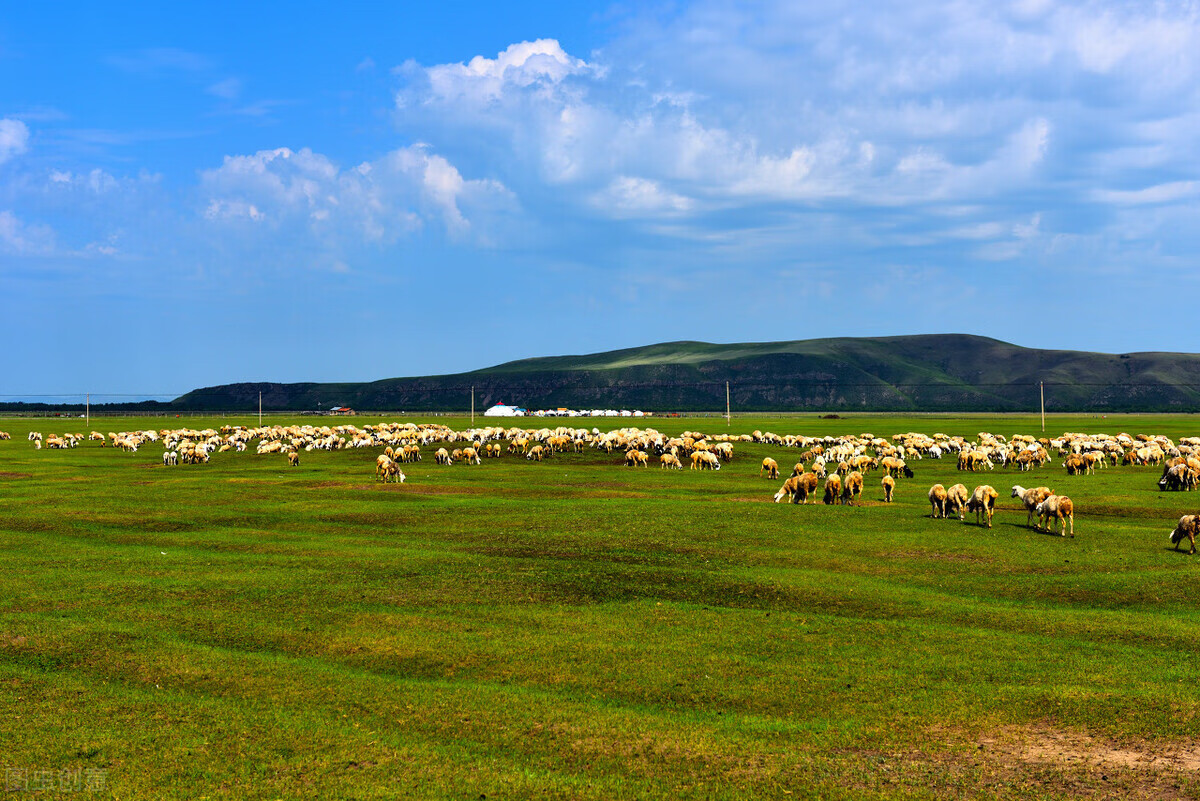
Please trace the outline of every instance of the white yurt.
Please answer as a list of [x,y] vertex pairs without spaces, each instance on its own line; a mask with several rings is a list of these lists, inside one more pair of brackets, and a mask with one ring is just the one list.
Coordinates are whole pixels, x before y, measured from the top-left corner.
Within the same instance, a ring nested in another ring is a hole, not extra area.
[[514,406],[505,405],[501,403],[497,403],[484,412],[484,417],[511,417],[524,415],[522,410]]

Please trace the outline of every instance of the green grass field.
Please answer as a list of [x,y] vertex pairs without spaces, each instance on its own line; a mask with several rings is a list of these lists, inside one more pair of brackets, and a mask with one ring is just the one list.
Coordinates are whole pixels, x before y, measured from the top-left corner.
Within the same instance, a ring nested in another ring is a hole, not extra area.
[[[219,454],[207,465],[163,468],[160,445],[129,454],[89,443],[72,450],[33,450],[27,431],[87,433],[82,420],[4,420],[0,454],[0,761],[10,796],[153,798],[743,798],[1200,798],[1200,689],[1197,684],[1199,558],[1172,550],[1166,536],[1181,514],[1200,511],[1196,495],[1157,491],[1158,467],[1125,467],[1069,478],[1057,462],[1033,473],[961,474],[952,458],[911,462],[917,477],[899,481],[894,505],[883,505],[878,472],[869,473],[862,507],[773,504],[780,481],[759,479],[759,461],[770,454],[789,473],[797,452],[746,443],[719,473],[625,468],[620,454],[562,454],[540,464],[510,456],[476,465],[436,466],[429,446],[402,485],[380,485],[372,475],[377,449],[303,453],[295,469],[281,455]],[[801,434],[1040,433],[1037,417],[865,416],[825,420],[809,417],[638,420],[662,431]],[[929,485],[992,483],[1002,494],[994,529],[929,518]],[[1076,502],[1075,539],[1034,532],[1008,488],[1047,484]],[[1200,420],[1189,416],[1052,417],[1046,430],[1200,435]],[[247,419],[101,419],[90,427],[103,431],[255,422]],[[503,424],[620,427],[634,420],[515,421]],[[269,421],[364,425],[363,418]],[[464,430],[467,420],[431,419]]]

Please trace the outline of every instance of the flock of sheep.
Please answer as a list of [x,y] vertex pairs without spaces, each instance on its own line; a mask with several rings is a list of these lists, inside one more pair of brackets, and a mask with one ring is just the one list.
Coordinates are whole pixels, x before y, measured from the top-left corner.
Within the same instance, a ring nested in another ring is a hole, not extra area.
[[[609,432],[567,427],[533,429],[493,426],[457,431],[441,424],[383,423],[372,425],[223,427],[219,429],[172,429],[45,436],[32,431],[28,438],[36,448],[69,449],[88,441],[134,453],[148,444],[161,444],[163,465],[206,464],[213,454],[245,450],[253,443],[258,454],[282,453],[292,467],[298,465],[301,451],[382,448],[374,466],[378,481],[402,483],[407,479],[400,465],[422,460],[421,447],[443,442],[434,455],[438,465],[481,464],[484,458],[499,458],[506,452],[537,462],[562,452],[591,449],[624,454],[624,465],[647,468],[653,455],[662,469],[682,469],[686,460],[693,470],[718,470],[733,458],[735,442],[754,443],[799,449],[799,460],[773,499],[805,504],[822,489],[824,504],[851,504],[862,495],[866,474],[881,468],[884,502],[892,502],[898,479],[914,477],[909,461],[956,456],[959,471],[980,472],[1011,465],[1021,472],[1049,463],[1056,454],[1069,475],[1084,475],[1115,465],[1163,465],[1159,489],[1187,491],[1200,486],[1200,437],[1185,438],[1176,443],[1164,436],[1067,433],[1058,438],[1008,437],[980,432],[974,440],[942,434],[904,433],[886,439],[870,434],[812,437],[757,431],[741,435],[686,432],[676,438],[651,429],[625,428]],[[977,523],[990,527],[999,493],[987,483],[969,492],[962,483],[947,488],[937,483],[927,491],[934,519],[975,512]],[[1016,484],[1011,491],[1027,510],[1027,523],[1073,537],[1074,502],[1044,486],[1027,489]],[[1184,515],[1170,536],[1177,549],[1186,536],[1195,554],[1195,540],[1200,531],[1200,515]],[[769,456],[760,463],[760,476],[779,478],[779,463]],[[11,438],[0,431],[0,440]]]

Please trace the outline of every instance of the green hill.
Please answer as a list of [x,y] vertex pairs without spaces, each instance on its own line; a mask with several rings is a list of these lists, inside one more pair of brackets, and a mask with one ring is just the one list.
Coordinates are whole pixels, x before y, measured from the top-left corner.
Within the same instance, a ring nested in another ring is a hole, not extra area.
[[262,391],[264,410],[313,410],[344,404],[360,410],[462,410],[468,407],[473,386],[477,411],[499,401],[529,408],[638,408],[657,412],[724,409],[726,381],[738,411],[830,410],[835,411],[1026,411],[1038,409],[1038,382],[1045,382],[1047,411],[1189,411],[1200,407],[1200,355],[1175,353],[1112,354],[1023,348],[993,339],[964,335],[925,335],[900,337],[823,339],[722,345],[698,342],[673,342],[595,354],[524,359],[476,371],[450,375],[385,379],[367,383],[241,383],[198,389],[172,401],[173,408],[191,410],[253,410]]

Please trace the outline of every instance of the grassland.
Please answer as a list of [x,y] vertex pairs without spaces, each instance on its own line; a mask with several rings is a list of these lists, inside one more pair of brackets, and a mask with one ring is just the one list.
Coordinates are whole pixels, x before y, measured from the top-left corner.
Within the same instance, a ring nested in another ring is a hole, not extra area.
[[[306,452],[294,469],[280,455],[222,454],[205,466],[163,468],[157,446],[129,454],[87,445],[68,451],[33,450],[26,431],[84,431],[80,421],[0,420],[13,437],[0,450],[0,766],[18,782],[41,772],[88,771],[104,780],[92,796],[128,798],[553,797],[568,798],[1192,798],[1200,796],[1196,647],[1200,634],[1195,598],[1200,558],[1171,550],[1166,535],[1180,514],[1196,511],[1195,495],[1158,493],[1156,468],[1120,468],[1069,478],[1059,467],[964,477],[950,460],[918,462],[887,507],[872,473],[861,508],[771,504],[778,483],[757,476],[763,455],[790,467],[793,452],[740,444],[734,461],[717,473],[626,469],[617,455],[563,454],[539,465],[508,457],[475,466],[412,465],[405,485],[380,486],[371,475],[376,451]],[[828,421],[810,417],[639,421],[666,432],[763,430],[812,435],[872,432],[1037,433],[1035,417],[865,416]],[[1003,497],[994,529],[928,518],[927,487],[974,479],[996,485]],[[1045,483],[1076,500],[1075,540],[1031,531],[1007,489]],[[1052,417],[1048,430],[1200,435],[1200,421],[1184,416]],[[100,431],[164,426],[163,419],[100,420]],[[187,419],[189,427],[253,421]]]

